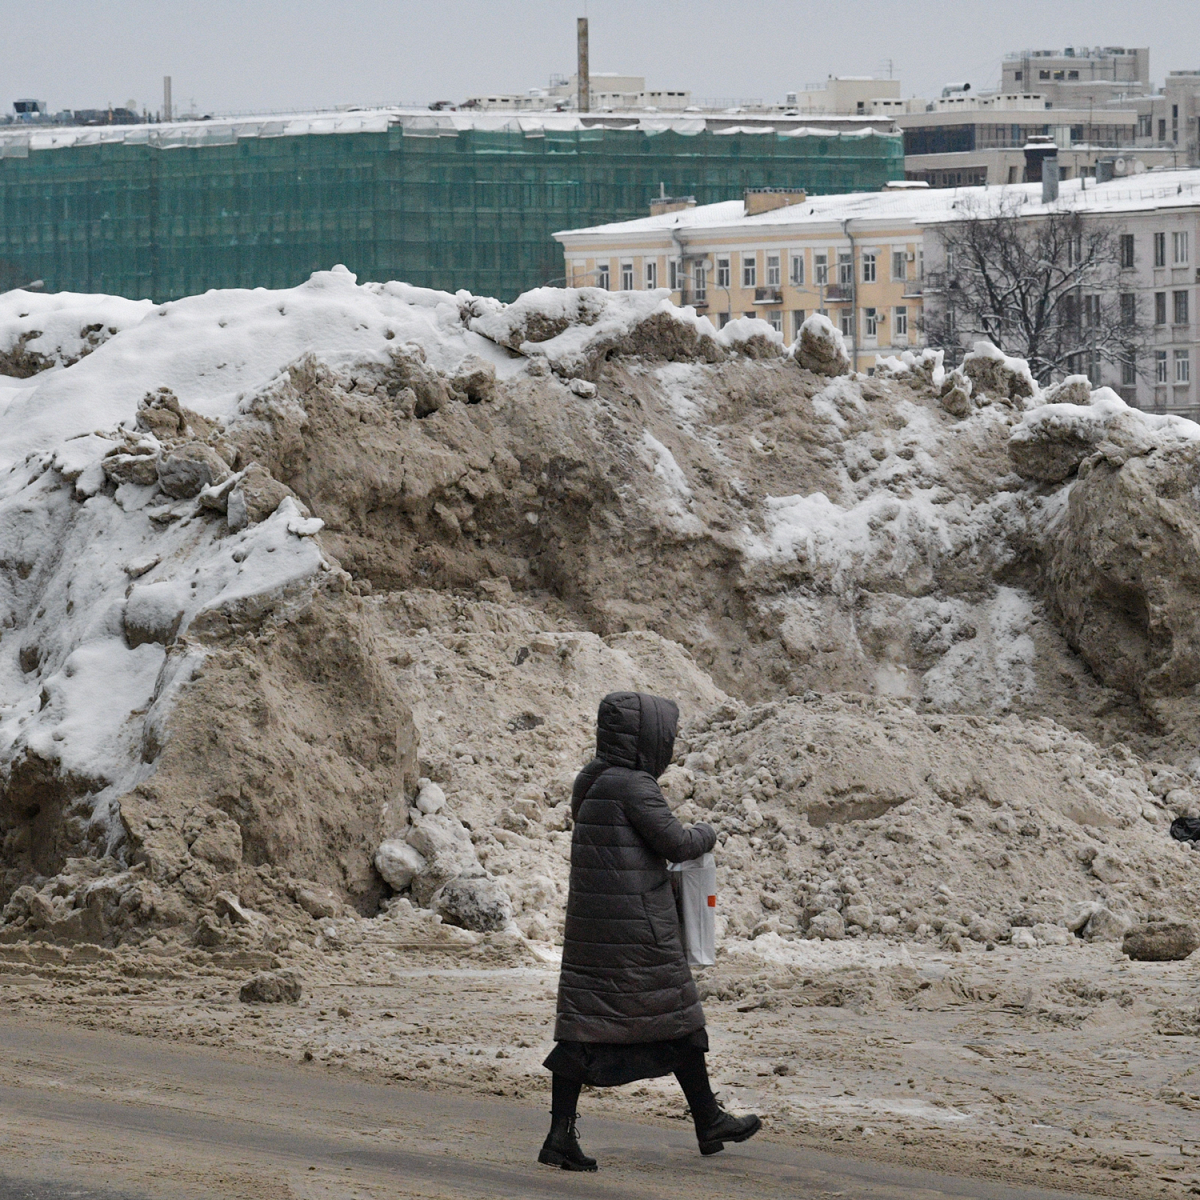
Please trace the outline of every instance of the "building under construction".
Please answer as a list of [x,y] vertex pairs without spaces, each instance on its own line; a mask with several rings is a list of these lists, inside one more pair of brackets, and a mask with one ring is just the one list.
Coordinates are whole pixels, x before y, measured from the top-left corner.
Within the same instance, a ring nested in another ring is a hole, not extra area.
[[872,190],[904,176],[903,145],[890,126],[852,118],[827,118],[818,126],[733,116],[557,114],[520,117],[504,114],[381,109],[267,119],[230,119],[105,126],[0,126],[0,290],[41,278],[48,290],[78,290],[166,300],[212,288],[293,286],[316,270],[343,263],[365,280],[403,279],[410,283],[510,298],[528,288],[560,280],[563,262],[552,232],[644,216],[659,194],[694,196],[698,205],[739,197],[747,187],[805,189],[810,195]]

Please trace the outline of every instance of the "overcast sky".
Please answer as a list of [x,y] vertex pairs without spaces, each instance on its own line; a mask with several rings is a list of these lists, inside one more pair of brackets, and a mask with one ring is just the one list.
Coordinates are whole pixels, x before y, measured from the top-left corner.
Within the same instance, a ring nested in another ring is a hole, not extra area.
[[689,88],[695,97],[782,99],[785,92],[834,74],[887,75],[890,68],[906,94],[934,94],[948,81],[969,80],[977,90],[998,82],[1001,58],[1007,51],[1075,45],[1150,45],[1152,78],[1160,83],[1169,69],[1200,69],[1200,2],[1187,0],[899,0],[816,4],[795,0],[455,0],[188,0],[0,0],[0,105],[8,112],[15,97],[45,98],[53,109],[121,105],[131,99],[151,110],[161,106],[162,75],[172,74],[177,109],[193,100],[201,112],[262,111],[354,103],[456,101],[474,93],[545,86],[551,73],[574,71],[575,16],[591,18],[592,70],[644,75],[651,86]]

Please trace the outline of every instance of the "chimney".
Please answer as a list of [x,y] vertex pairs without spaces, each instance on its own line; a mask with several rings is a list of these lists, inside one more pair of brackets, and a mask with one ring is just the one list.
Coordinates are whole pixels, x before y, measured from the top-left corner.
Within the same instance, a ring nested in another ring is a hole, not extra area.
[[1042,170],[1042,164],[1048,158],[1057,156],[1057,146],[1053,138],[1047,135],[1031,135],[1023,148],[1025,160],[1025,182],[1041,182],[1043,177]]
[[796,204],[800,204],[806,201],[806,193],[803,189],[765,188],[749,188],[744,190],[744,215],[749,216]]
[[162,121],[172,121],[172,77],[168,75],[163,77],[163,106]]
[[650,205],[650,216],[656,216],[696,207],[696,200],[694,196],[676,197],[669,197],[664,194],[657,198],[652,198]]
[[1047,204],[1057,200],[1059,193],[1059,162],[1057,156],[1045,158],[1042,164],[1042,203]]
[[585,113],[590,111],[589,45],[588,18],[582,17],[577,19],[577,61],[578,111]]

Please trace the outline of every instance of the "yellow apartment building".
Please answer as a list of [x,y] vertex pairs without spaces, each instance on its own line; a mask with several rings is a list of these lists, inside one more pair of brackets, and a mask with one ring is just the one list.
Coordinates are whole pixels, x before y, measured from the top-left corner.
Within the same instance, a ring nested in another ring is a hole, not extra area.
[[808,315],[822,311],[841,329],[860,369],[874,365],[875,358],[922,344],[923,284],[923,227],[917,223],[947,202],[924,187],[892,187],[884,191],[807,198],[804,192],[767,189],[746,191],[743,199],[699,206],[688,199],[655,201],[650,217],[554,234],[564,249],[566,285],[622,290],[669,288],[676,304],[692,306],[719,327],[736,317],[761,317],[791,341]]

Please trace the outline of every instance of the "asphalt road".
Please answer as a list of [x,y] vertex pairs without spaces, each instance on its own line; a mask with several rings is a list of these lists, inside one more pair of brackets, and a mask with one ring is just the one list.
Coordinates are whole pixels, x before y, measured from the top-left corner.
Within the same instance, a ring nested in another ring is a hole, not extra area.
[[585,1117],[580,1127],[586,1148],[602,1162],[598,1175],[577,1176],[537,1166],[534,1160],[547,1122],[545,1107],[501,1098],[466,1097],[377,1084],[311,1065],[229,1059],[218,1051],[93,1031],[48,1026],[0,1016],[0,1200],[233,1200],[277,1200],[513,1197],[523,1200],[582,1196],[599,1200],[775,1200],[833,1200],[1061,1200],[1067,1195],[876,1164],[795,1148],[762,1136],[711,1158],[700,1157],[688,1126]]

